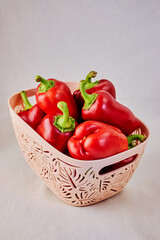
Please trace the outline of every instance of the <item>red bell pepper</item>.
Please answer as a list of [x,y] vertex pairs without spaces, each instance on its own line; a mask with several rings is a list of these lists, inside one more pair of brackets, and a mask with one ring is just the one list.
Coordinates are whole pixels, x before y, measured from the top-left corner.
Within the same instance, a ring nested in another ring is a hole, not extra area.
[[86,121],[78,126],[75,131],[74,135],[69,139],[68,144],[68,148],[69,152],[73,158],[79,159],[82,160],[93,160],[108,157],[126,150],[130,147],[132,147],[133,140],[137,140],[144,141],[145,137],[142,135],[133,135],[129,136],[129,141],[127,138],[119,129],[115,127],[101,122],[95,121]]
[[37,103],[42,110],[47,114],[54,114],[61,113],[60,109],[58,109],[57,105],[59,101],[65,101],[67,104],[69,109],[69,113],[73,118],[78,119],[78,114],[79,116],[78,109],[78,108],[73,96],[68,86],[64,82],[54,79],[50,79],[46,80],[40,76],[36,76],[36,81],[40,83],[37,88],[36,97]]
[[140,127],[140,122],[128,108],[116,101],[109,93],[102,90],[97,91],[92,94],[90,94],[86,93],[85,88],[85,81],[81,81],[80,84],[80,90],[85,102],[83,107],[82,110],[82,116],[83,120],[94,120],[106,123],[114,126],[120,129],[125,135],[129,135],[130,134],[135,130]]
[[61,101],[62,102],[58,102],[57,106],[63,113],[63,115],[58,115],[50,114],[46,115],[39,126],[38,126],[36,131],[49,143],[58,150],[62,152],[64,152],[67,148],[67,143],[69,138],[73,135],[75,127],[79,124],[73,118],[69,116],[69,113],[67,105],[65,102]]
[[32,106],[27,97],[25,91],[21,91],[21,93],[20,93],[25,107],[24,110],[24,111],[19,112],[18,115],[29,125],[34,129],[36,129],[39,124],[40,124],[42,120],[45,115],[45,114],[36,103],[34,106]]
[[[94,92],[99,90],[103,90],[109,93],[115,98],[116,98],[116,93],[114,85],[108,80],[104,79],[98,80],[100,81],[91,82],[91,78],[92,78],[96,77],[97,73],[98,72],[92,71],[86,76],[85,83],[85,89],[88,94],[90,94],[94,93]],[[74,91],[73,95],[79,107],[82,108],[82,107],[84,103],[83,96],[82,98],[81,91],[78,89]]]

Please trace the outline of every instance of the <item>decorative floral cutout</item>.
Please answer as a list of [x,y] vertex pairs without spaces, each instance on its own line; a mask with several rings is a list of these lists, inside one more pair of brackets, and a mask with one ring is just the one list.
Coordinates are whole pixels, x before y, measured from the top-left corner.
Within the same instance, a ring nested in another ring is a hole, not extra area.
[[140,160],[140,156],[133,162],[121,168],[115,170],[109,173],[103,175],[99,175],[96,171],[93,166],[87,169],[82,168],[78,166],[73,166],[54,156],[53,153],[50,152],[42,146],[26,133],[25,130],[20,127],[14,123],[14,127],[17,138],[20,146],[25,158],[30,166],[41,178],[52,191],[62,199],[71,205],[80,206],[90,205],[105,199],[114,195],[121,191],[132,176]]

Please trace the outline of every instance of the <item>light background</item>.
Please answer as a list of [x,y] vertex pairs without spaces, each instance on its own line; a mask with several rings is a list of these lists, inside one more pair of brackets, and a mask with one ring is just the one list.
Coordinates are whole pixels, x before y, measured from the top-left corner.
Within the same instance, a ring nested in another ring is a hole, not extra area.
[[[159,137],[160,127],[160,29],[160,1],[152,0],[130,1],[124,0],[120,1],[90,0],[45,0],[30,0],[26,1],[14,0],[0,0],[0,108],[1,112],[0,117],[0,196],[0,239],[53,239],[57,240],[66,239],[104,239],[143,240],[160,239],[160,187],[159,183],[160,179],[159,173],[160,163]],[[108,200],[93,206],[84,208],[76,208],[68,206],[51,193],[27,165],[21,153],[13,131],[7,105],[7,100],[9,96],[24,89],[33,88],[37,86],[34,80],[35,75],[39,74],[46,78],[53,77],[63,81],[80,81],[91,69],[98,72],[97,79],[106,78],[113,82],[117,91],[117,99],[122,103],[131,108],[134,113],[149,126],[151,137],[140,164],[132,179],[122,193]]]

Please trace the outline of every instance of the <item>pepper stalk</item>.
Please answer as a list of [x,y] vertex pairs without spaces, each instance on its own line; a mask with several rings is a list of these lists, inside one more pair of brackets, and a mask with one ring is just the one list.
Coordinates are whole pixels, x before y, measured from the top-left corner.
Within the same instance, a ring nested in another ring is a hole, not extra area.
[[55,116],[54,126],[58,128],[62,133],[65,132],[73,131],[75,128],[75,119],[73,119],[73,118],[69,116],[69,112],[68,107],[66,102],[62,101],[60,101],[59,103],[58,101],[57,107],[62,111],[63,115],[61,115]]
[[135,134],[127,136],[128,144],[128,148],[130,149],[136,146],[137,144],[135,141],[137,140],[141,142],[142,142],[147,138],[143,135],[138,135],[136,134],[134,135]]
[[89,89],[94,87],[94,86],[98,85],[99,81],[91,82],[91,79],[96,77],[97,73],[96,71],[92,71],[88,73],[85,79],[85,89]]
[[89,109],[91,106],[95,101],[98,96],[98,94],[93,94],[95,93],[91,94],[88,94],[85,90],[85,80],[81,80],[83,81],[80,81],[80,88],[81,94],[84,100],[84,105],[82,109]]
[[24,111],[27,110],[31,109],[33,107],[29,101],[26,95],[26,92],[25,91],[21,91],[20,94],[22,98],[24,105],[25,109],[24,107]]
[[35,81],[38,82],[42,83],[41,84],[38,90],[38,92],[42,93],[40,92],[46,92],[51,88],[55,86],[55,82],[52,80],[47,80],[38,75],[35,77]]

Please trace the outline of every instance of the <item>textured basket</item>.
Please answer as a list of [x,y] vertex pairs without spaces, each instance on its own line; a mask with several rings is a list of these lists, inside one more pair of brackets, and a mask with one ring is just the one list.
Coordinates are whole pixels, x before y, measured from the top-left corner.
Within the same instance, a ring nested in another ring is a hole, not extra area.
[[[144,151],[149,136],[149,132],[146,126],[142,122],[140,129],[135,130],[135,133],[144,134],[147,138],[144,142],[131,149],[107,158],[93,161],[83,161],[74,159],[65,155],[57,150],[48,143],[40,136],[16,114],[15,111],[19,111],[22,107],[22,101],[19,93],[12,96],[9,100],[9,107],[13,125],[17,139],[26,160],[30,166],[43,180],[50,189],[53,192],[64,201],[71,205],[78,206],[84,206],[93,204],[108,198],[116,194],[122,190],[132,176],[135,170],[136,169]],[[115,170],[111,170],[112,168],[108,166],[119,162],[133,156],[134,156],[134,160],[130,163],[122,167]],[[26,91],[28,97],[33,96],[35,93],[36,89],[32,89]],[[67,83],[72,91],[76,89],[78,83]]]

